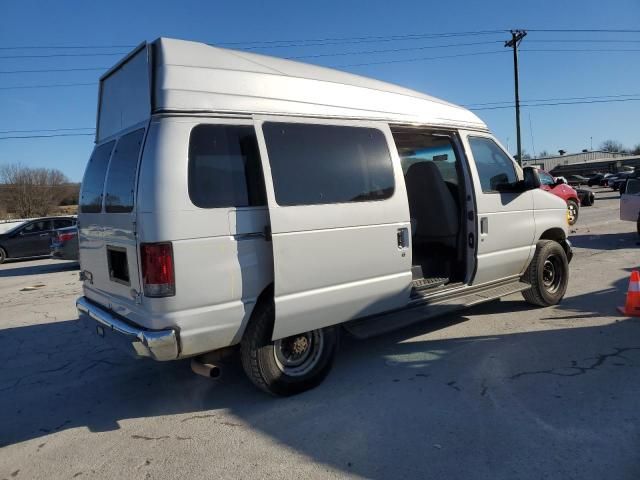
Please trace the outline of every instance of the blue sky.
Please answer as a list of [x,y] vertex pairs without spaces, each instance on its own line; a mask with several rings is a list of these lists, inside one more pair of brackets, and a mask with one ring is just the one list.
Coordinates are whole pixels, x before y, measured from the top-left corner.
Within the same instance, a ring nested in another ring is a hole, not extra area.
[[[346,1],[324,0],[320,2],[280,1],[265,2],[165,1],[23,1],[3,3],[0,18],[0,47],[135,45],[141,41],[166,36],[212,43],[298,40],[466,32],[516,28],[541,29],[640,29],[640,4],[639,0],[583,1],[463,1],[451,2],[419,1]],[[261,48],[257,52],[283,56],[296,56],[411,48],[416,50],[307,58],[310,62],[331,66],[475,53],[481,54],[439,59],[343,67],[349,71],[406,86],[460,104],[510,101],[513,97],[512,57],[500,42],[508,37],[507,33],[447,38],[300,46],[293,48]],[[640,97],[640,33],[572,33],[530,32],[520,47],[521,99],[545,99],[630,94]],[[99,70],[89,71],[0,74],[0,131],[94,127]],[[640,101],[523,108],[523,146],[527,152],[562,149],[573,152],[589,147],[592,136],[594,149],[605,139],[614,138],[629,146],[640,143],[639,114]],[[59,168],[72,179],[79,182],[93,145],[91,135],[50,138],[0,140],[0,163],[20,162],[26,165]],[[120,54],[80,57],[0,58],[0,71],[108,67],[119,59]],[[515,133],[513,108],[477,111],[503,143],[515,150]],[[100,49],[0,50],[1,56],[124,52],[127,48]],[[57,88],[7,88],[83,82],[92,85]],[[557,49],[612,49],[618,52],[566,52]],[[441,48],[442,45],[479,42],[483,44]],[[2,132],[0,136],[23,135]]]

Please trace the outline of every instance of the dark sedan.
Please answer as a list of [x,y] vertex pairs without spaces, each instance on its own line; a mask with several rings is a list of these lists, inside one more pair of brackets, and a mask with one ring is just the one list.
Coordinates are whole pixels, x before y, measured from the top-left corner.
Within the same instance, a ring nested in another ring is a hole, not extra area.
[[2,263],[7,259],[34,257],[50,255],[50,244],[54,234],[54,230],[72,226],[76,224],[76,219],[73,217],[49,217],[30,220],[22,223],[0,235],[0,263]]

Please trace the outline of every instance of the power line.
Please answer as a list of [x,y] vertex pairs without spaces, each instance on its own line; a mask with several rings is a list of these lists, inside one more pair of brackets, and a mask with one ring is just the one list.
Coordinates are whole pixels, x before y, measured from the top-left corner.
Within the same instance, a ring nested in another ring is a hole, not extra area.
[[76,53],[49,54],[37,55],[8,55],[0,56],[0,59],[12,59],[35,58],[43,58],[66,57],[82,57],[105,56],[109,56],[124,55],[129,52],[112,52],[110,53],[88,53],[84,54]]
[[106,49],[117,48],[135,48],[137,45],[93,45],[71,46],[45,46],[42,45],[38,46],[1,46],[0,50],[6,50],[41,49],[101,49],[108,48]]
[[58,84],[31,85],[21,86],[12,86],[0,87],[0,90],[27,89],[44,88],[66,87],[89,86],[95,86],[99,85],[95,82],[90,83],[80,83]]
[[0,137],[0,140],[13,139],[26,139],[43,138],[62,137],[85,136],[94,136],[94,133],[71,133],[67,134],[62,134],[40,135],[18,136],[4,136]]
[[319,54],[283,57],[289,59],[317,58],[324,57],[338,56],[359,55],[369,54],[388,53],[394,53],[406,51],[413,51],[438,48],[446,48],[466,46],[489,45],[489,44],[502,43],[499,39],[495,41],[476,42],[439,45],[434,45],[415,47],[411,47],[391,49],[374,50],[350,52],[339,52]]
[[640,33],[640,30],[636,29],[533,29],[527,28],[526,30],[530,32],[558,33]]
[[532,39],[527,41],[527,43],[590,43],[640,43],[640,40],[618,39]]
[[[521,105],[521,107],[526,108],[532,107],[553,106],[571,105],[586,104],[609,103],[615,103],[633,101],[640,101],[640,98],[627,98],[623,99],[596,100],[586,101],[565,102],[543,103],[538,103]],[[509,108],[513,108],[514,104],[509,105],[497,106],[490,107],[468,108],[473,111],[488,110],[492,110]]]
[[526,52],[591,52],[614,53],[635,52],[639,52],[640,49],[523,49],[519,51]]
[[405,59],[382,61],[362,63],[350,64],[334,65],[333,68],[356,67],[360,66],[364,66],[399,63],[424,61],[440,59],[461,57],[472,56],[496,54],[501,53],[506,53],[502,50],[497,50],[495,51],[479,52],[465,53],[449,55],[429,57],[414,58],[410,59]]
[[[599,99],[614,98],[627,97],[631,97],[640,96],[640,93],[636,93],[632,94],[601,95],[595,96],[573,97],[550,98],[542,99],[533,99],[521,100],[524,102],[544,102],[557,101],[578,100]],[[466,104],[461,105],[467,107],[478,106],[494,105],[503,104],[513,104],[513,101],[497,101],[495,102],[474,103]]]
[[37,69],[15,70],[0,70],[0,74],[6,74],[29,73],[43,73],[62,72],[85,71],[99,71],[97,70],[105,71],[112,67],[108,66],[103,67],[78,68],[62,69]]
[[65,128],[43,129],[19,130],[10,130],[0,131],[0,134],[17,133],[23,133],[46,132],[70,131],[81,130],[94,130],[94,127],[80,127],[76,128]]
[[[335,37],[310,39],[284,40],[264,40],[233,42],[212,42],[207,44],[213,46],[240,46],[245,45],[245,50],[265,48],[285,48],[363,43],[429,39],[489,35],[502,33],[506,30],[488,30],[480,31],[436,33],[381,36],[343,37]],[[2,46],[0,50],[33,50],[78,49],[92,49],[133,48],[137,45],[104,45],[82,46],[47,46],[43,45],[23,46]],[[81,56],[79,55],[67,54],[64,56]],[[28,57],[25,55],[21,55],[14,58]],[[111,55],[106,53],[102,55]]]

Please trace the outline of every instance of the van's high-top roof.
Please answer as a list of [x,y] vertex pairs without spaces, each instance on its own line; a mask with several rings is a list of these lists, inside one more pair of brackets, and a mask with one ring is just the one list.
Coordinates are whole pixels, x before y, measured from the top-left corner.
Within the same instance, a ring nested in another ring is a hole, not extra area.
[[142,44],[101,78],[97,141],[106,138],[159,112],[212,112],[242,114],[262,114],[369,119],[381,119],[393,122],[425,124],[483,129],[488,128],[476,115],[466,109],[418,92],[391,84],[331,69],[289,60],[211,46],[203,43],[161,38],[149,44]]

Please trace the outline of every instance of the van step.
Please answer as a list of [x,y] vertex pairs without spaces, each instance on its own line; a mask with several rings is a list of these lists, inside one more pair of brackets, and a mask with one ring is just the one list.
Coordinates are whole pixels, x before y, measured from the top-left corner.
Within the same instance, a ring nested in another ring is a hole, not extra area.
[[449,278],[439,277],[434,277],[432,278],[425,278],[415,279],[412,281],[412,285],[413,289],[418,290],[428,289],[431,288],[447,284],[449,282]]
[[465,287],[458,289],[447,289],[438,294],[429,295],[412,301],[406,308],[383,314],[353,320],[344,324],[344,328],[355,337],[360,339],[369,338],[396,330],[427,319],[453,312],[460,309],[485,302],[528,289],[531,285],[516,280],[487,287]]

